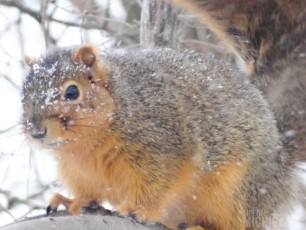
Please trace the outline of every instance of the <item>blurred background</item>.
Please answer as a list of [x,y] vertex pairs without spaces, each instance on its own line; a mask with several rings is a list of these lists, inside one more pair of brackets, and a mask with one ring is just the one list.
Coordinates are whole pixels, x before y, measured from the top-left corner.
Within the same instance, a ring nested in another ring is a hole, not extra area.
[[[68,46],[80,44],[86,42],[93,42],[99,45],[101,51],[113,48],[133,48],[139,46],[142,0],[15,0],[0,0],[0,227],[26,216],[44,214],[49,198],[54,191],[66,193],[58,181],[57,183],[56,166],[51,155],[40,150],[31,149],[23,133],[21,117],[22,113],[21,106],[21,87],[25,71],[23,59],[25,55],[36,57],[55,46]],[[196,18],[192,15],[182,11],[178,11],[176,34],[177,49],[192,49],[203,52],[213,52],[219,57],[233,62],[233,57],[203,25],[199,24]],[[296,207],[294,214],[287,218],[291,221],[288,229],[303,229],[306,213],[301,205]]]

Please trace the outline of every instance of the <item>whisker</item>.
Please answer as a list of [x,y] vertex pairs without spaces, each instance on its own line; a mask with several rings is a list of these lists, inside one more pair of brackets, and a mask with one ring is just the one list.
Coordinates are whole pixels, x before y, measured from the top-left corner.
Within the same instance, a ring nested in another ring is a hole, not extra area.
[[11,138],[20,136],[24,134],[23,132],[17,132],[19,133],[15,133],[8,135],[4,136],[4,134],[0,139],[0,141],[6,140]]
[[15,153],[21,150],[19,149],[23,150],[26,149],[25,146],[28,145],[28,141],[26,137],[24,135],[20,135],[21,137],[20,141],[19,139],[16,147],[16,143],[10,145],[14,148],[8,151],[10,152],[0,152],[0,155],[4,156],[7,155],[14,156],[17,154]]
[[23,127],[21,126],[14,126],[16,127],[11,127],[4,130],[2,130],[1,129],[0,134],[14,131],[19,130],[23,130]]
[[0,137],[2,138],[6,138],[11,136],[15,136],[16,135],[17,136],[23,134],[24,134],[23,130],[13,130],[15,131],[11,131],[6,133],[0,133]]
[[1,130],[0,129],[0,134],[1,134],[13,131],[17,129],[22,129],[22,126],[20,125],[14,124],[14,125],[5,129]]
[[28,140],[25,136],[24,134],[22,142],[20,144],[21,149],[23,149],[24,150],[27,145],[30,149],[30,144]]

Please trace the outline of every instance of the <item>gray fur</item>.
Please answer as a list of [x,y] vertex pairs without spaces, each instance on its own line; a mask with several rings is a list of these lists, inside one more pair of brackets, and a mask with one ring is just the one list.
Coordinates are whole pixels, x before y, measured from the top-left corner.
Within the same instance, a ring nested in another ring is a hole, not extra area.
[[119,129],[122,136],[129,143],[142,143],[148,152],[167,155],[174,154],[178,157],[190,157],[198,151],[198,145],[207,147],[201,150],[203,164],[207,170],[227,160],[236,159],[237,163],[252,159],[242,190],[247,194],[248,210],[259,210],[267,214],[272,213],[281,202],[287,199],[290,193],[290,176],[287,167],[288,157],[281,145],[274,118],[260,92],[242,75],[235,70],[228,64],[216,59],[213,55],[208,54],[202,55],[190,52],[177,53],[169,49],[157,49],[153,50],[139,50],[118,54],[108,54],[103,56],[102,61],[106,61],[111,68],[110,74],[113,97],[117,106],[116,120],[114,129]]

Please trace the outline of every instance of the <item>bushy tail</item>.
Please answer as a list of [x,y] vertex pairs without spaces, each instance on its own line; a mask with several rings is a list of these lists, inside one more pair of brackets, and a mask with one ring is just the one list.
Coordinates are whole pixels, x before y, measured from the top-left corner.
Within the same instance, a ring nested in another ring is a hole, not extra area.
[[242,60],[242,70],[248,73],[251,79],[263,93],[274,111],[278,124],[279,130],[284,137],[284,144],[289,152],[293,154],[293,158],[298,159],[306,160],[306,138],[305,134],[306,124],[306,61],[305,54],[306,44],[305,40],[306,36],[306,0],[170,0],[173,4],[191,11],[200,17],[201,22],[206,25],[213,32],[233,51],[240,57],[238,60]]
[[230,49],[240,56],[246,65],[246,71],[250,74],[266,71],[273,61],[284,57],[294,49],[298,43],[304,40],[306,30],[301,26],[306,24],[305,20],[306,10],[306,1],[298,0],[291,1],[287,0],[170,0],[175,4],[191,11],[198,15],[203,23],[231,48]]

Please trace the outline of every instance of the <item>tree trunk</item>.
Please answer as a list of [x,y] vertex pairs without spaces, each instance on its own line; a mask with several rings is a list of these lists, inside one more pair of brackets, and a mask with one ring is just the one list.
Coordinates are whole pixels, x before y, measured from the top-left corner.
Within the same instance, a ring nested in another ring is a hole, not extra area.
[[42,215],[30,218],[2,227],[1,226],[1,230],[29,230],[27,229],[36,230],[51,230],[55,229],[58,230],[80,230],[84,229],[93,230],[97,229],[102,230],[115,229],[122,230],[120,229],[129,230],[169,230],[169,229],[159,224],[152,224],[146,225],[137,223],[134,219],[127,217],[120,217],[112,214],[107,210],[101,207],[97,208],[96,210],[85,209],[81,216],[72,216],[67,213],[67,211],[60,211],[50,214],[50,216]]
[[153,47],[157,46],[170,47],[176,49],[177,47],[176,25],[177,17],[177,10],[170,5],[164,0],[144,0],[143,5],[141,18],[140,39],[140,43],[141,47]]

